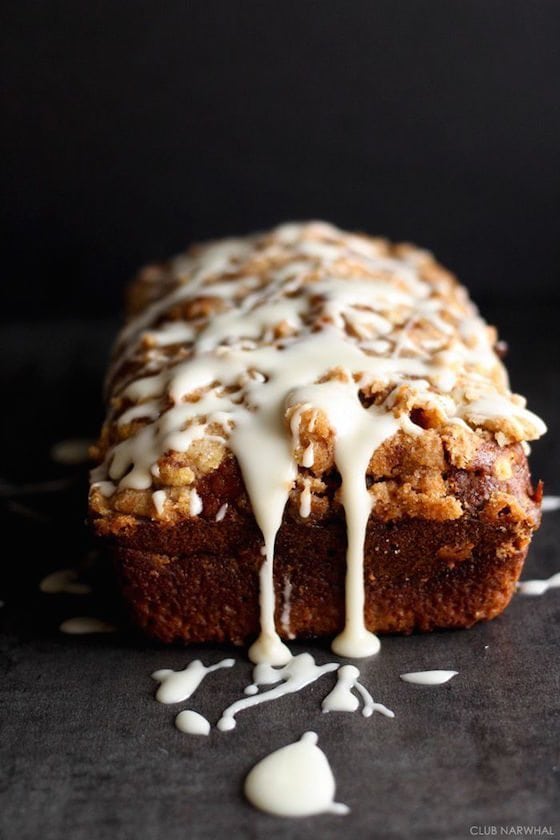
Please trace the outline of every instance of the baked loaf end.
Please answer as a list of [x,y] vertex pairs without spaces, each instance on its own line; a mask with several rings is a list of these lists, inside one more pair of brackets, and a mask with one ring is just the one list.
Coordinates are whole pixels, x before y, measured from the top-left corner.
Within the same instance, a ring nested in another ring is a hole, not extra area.
[[468,626],[501,613],[512,596],[532,534],[539,523],[541,491],[532,489],[525,452],[526,441],[540,437],[546,427],[509,388],[506,371],[495,352],[496,332],[482,321],[462,286],[425,251],[343,231],[322,223],[284,225],[268,233],[199,246],[166,264],[144,269],[129,292],[130,319],[118,340],[107,382],[109,410],[96,451],[99,464],[92,476],[89,510],[94,529],[111,548],[123,592],[140,627],[162,640],[243,642],[261,632],[252,658],[274,660],[284,638],[340,633],[338,651],[353,656],[373,651],[369,631],[399,632]]

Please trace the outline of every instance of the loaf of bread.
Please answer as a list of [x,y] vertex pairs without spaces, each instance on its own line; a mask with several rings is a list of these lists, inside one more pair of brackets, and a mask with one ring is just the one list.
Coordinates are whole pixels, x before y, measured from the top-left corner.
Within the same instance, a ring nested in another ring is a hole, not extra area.
[[377,650],[376,633],[465,627],[500,614],[513,595],[532,534],[539,523],[541,489],[532,487],[526,458],[527,442],[544,434],[545,426],[510,389],[495,330],[484,323],[463,287],[425,251],[314,222],[279,226],[270,232],[198,245],[167,263],[144,268],[129,291],[127,323],[117,342],[107,380],[108,413],[96,450],[98,465],[91,476],[90,515],[94,530],[111,551],[124,596],[138,625],[162,641],[243,643],[254,638],[251,659],[281,664],[289,654],[281,639],[336,635],[332,648],[341,655],[362,657]]

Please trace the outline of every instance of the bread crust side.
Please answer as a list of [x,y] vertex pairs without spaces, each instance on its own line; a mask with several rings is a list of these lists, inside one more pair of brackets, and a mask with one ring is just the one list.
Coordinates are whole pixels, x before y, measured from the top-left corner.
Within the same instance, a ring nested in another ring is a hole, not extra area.
[[[533,532],[539,525],[541,488],[532,489],[526,457],[520,445],[503,448],[489,442],[476,467],[466,470],[447,464],[445,479],[463,513],[454,519],[429,518],[373,512],[369,521],[364,556],[366,591],[365,621],[371,631],[385,633],[407,633],[445,628],[465,628],[501,614],[513,596]],[[229,459],[199,484],[204,512],[199,516],[168,523],[148,518],[120,515],[93,517],[92,525],[112,555],[118,580],[135,623],[151,636],[166,642],[245,642],[258,633],[258,573],[262,560],[262,539],[249,506],[235,459]],[[337,475],[333,475],[316,513],[303,520],[295,503],[287,507],[276,545],[274,570],[277,630],[283,638],[329,636],[341,631],[344,621],[344,595],[346,532],[343,510],[337,500]],[[508,454],[512,475],[499,478],[496,462]],[[215,515],[223,504],[228,505],[223,521],[215,521]]]

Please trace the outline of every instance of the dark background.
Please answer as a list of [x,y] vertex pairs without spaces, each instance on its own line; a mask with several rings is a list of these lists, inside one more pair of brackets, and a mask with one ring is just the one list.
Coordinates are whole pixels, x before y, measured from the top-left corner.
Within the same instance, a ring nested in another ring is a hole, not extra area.
[[21,0],[5,4],[1,29],[4,63],[2,151],[4,232],[4,319],[74,315],[95,317],[119,311],[123,284],[141,263],[179,251],[190,239],[242,232],[292,218],[323,217],[345,227],[354,227],[424,244],[458,272],[480,302],[558,299],[560,208],[560,4],[554,0],[268,0],[199,0],[195,2],[127,0],[93,2]]

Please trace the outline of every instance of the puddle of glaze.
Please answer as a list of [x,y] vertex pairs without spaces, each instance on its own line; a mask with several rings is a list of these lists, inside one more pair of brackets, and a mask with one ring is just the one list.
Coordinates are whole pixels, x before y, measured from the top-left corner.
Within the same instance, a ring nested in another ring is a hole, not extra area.
[[95,634],[116,632],[116,627],[108,622],[92,617],[75,617],[66,620],[61,623],[59,627],[60,631],[66,634],[76,635]]
[[175,725],[178,730],[187,734],[208,736],[211,728],[209,721],[202,715],[192,710],[184,710],[178,714],[175,720]]
[[204,678],[209,674],[220,669],[233,667],[235,663],[234,659],[229,658],[207,667],[199,660],[193,660],[185,669],[178,671],[167,669],[158,670],[152,674],[152,678],[161,683],[155,695],[158,702],[165,704],[173,704],[189,699],[199,686]]
[[299,741],[288,745],[270,754],[253,767],[246,779],[244,789],[245,795],[252,805],[258,809],[277,816],[288,817],[303,817],[326,813],[345,815],[350,811],[346,805],[334,801],[336,787],[334,777],[326,756],[317,745],[317,735],[313,732],[306,732]]
[[459,673],[453,670],[425,670],[427,671],[411,672],[399,675],[402,681],[414,684],[428,686],[440,685],[446,683]]
[[363,700],[362,713],[363,717],[370,717],[375,710],[390,718],[395,716],[393,712],[381,703],[376,703],[368,690],[358,681],[361,672],[357,667],[350,665],[344,665],[339,668],[337,675],[337,682],[335,686],[322,702],[322,708],[323,712],[341,711],[354,712],[358,710],[360,703],[359,699],[352,691],[357,691]]

